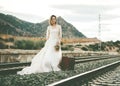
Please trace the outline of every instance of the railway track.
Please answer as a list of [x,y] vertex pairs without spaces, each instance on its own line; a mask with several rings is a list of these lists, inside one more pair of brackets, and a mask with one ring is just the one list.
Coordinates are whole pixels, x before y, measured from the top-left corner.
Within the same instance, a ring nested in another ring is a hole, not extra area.
[[119,57],[119,55],[113,56],[115,55],[104,55],[102,56],[89,56],[85,58],[86,57],[79,58],[75,58],[75,62],[76,64],[81,63],[92,61],[102,60],[106,59],[110,59]]
[[[117,67],[119,66],[120,69],[120,61],[115,61],[117,62],[114,62],[110,64],[97,68],[83,73],[70,77],[59,81],[48,85],[46,86],[120,86],[120,80],[119,79],[120,79],[116,74],[117,78],[118,77],[116,81],[116,82],[118,84],[114,85],[115,83],[111,84],[111,82],[109,85],[110,79],[111,81],[110,76],[108,79],[108,75],[109,77],[111,73],[107,74],[106,75],[106,77],[108,81],[105,80],[105,76],[103,80],[103,76],[102,75],[102,80],[101,81],[101,77],[98,76],[105,74],[106,73],[109,71],[113,70]],[[119,77],[120,75],[120,70],[119,72]],[[98,77],[98,78],[95,79],[95,77]],[[114,79],[116,78],[115,76]],[[115,74],[114,72],[113,74]],[[117,81],[119,80],[119,82]],[[114,80],[113,81],[114,83]]]
[[117,67],[113,70],[106,73],[91,80],[89,83],[90,86],[120,86],[120,66]]
[[21,63],[15,62],[17,63],[10,63],[0,64],[0,75],[13,74],[14,74],[18,71],[19,71],[25,67],[31,64],[30,63],[30,62],[25,63],[27,62],[24,63]]
[[[103,55],[105,56],[97,56],[79,57],[75,57],[75,62],[77,62],[79,59],[80,64],[76,63],[75,66],[75,69],[70,71],[63,71],[44,73],[32,74],[29,76],[30,75],[20,76],[15,73],[20,70],[26,66],[30,65],[30,63],[13,63],[9,64],[7,63],[6,65],[1,64],[0,69],[1,71],[0,76],[0,80],[1,86],[18,86],[16,85],[20,84],[23,86],[28,86],[26,85],[33,86],[40,86],[38,85],[45,86],[79,86],[120,86],[120,85],[113,85],[115,84],[115,81],[118,84],[120,79],[118,75],[120,73],[119,71],[117,75],[116,76],[117,77],[110,77],[111,75],[115,76],[116,72],[114,74],[114,70],[117,68],[118,70],[120,67],[119,68],[116,67],[120,66],[120,56],[118,55],[113,55],[107,56]],[[114,82],[112,84],[112,85],[109,82],[110,81]],[[108,82],[104,80],[107,80],[108,78]],[[114,79],[117,78],[117,81]],[[9,74],[11,75],[7,75],[7,73]],[[30,82],[32,83],[27,83]],[[113,80],[111,79],[113,78]]]
[[[17,63],[8,63],[0,64],[0,75],[2,75],[6,74],[4,75],[9,74],[16,74],[16,72],[24,68],[25,67],[30,65],[32,63],[29,62],[25,63],[27,62],[23,63],[15,62]],[[109,56],[106,55],[102,56],[93,56],[81,57],[77,57],[73,58],[75,59],[75,64],[77,64],[87,62],[100,60],[109,59],[115,58],[119,57],[119,55],[113,56],[115,55],[111,55]]]

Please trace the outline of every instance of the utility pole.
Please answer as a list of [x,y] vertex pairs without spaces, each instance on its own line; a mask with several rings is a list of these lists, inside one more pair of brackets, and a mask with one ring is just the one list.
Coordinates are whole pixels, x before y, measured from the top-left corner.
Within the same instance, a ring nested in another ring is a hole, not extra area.
[[101,51],[101,15],[99,13],[99,22],[98,29],[99,27],[98,32],[98,36],[100,41],[98,45],[98,50]]

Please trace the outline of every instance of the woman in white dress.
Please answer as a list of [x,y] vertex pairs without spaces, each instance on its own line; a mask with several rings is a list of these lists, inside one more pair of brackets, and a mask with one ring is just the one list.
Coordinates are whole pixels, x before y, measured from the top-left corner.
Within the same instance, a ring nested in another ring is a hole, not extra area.
[[34,55],[36,56],[32,59],[31,64],[29,67],[26,67],[22,69],[23,70],[17,72],[17,74],[24,75],[24,74],[39,73],[45,72],[56,71],[60,71],[59,64],[62,58],[62,56],[61,45],[60,45],[62,37],[62,31],[61,26],[56,23],[56,16],[54,15],[53,14],[50,18],[49,23],[51,24],[47,27],[46,36],[46,41],[45,45],[37,55]]

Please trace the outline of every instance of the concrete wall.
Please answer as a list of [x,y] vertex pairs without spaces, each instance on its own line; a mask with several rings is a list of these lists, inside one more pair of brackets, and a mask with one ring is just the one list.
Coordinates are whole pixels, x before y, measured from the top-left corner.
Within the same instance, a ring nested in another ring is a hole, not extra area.
[[[39,50],[2,50],[1,48],[0,53],[0,63],[9,62],[30,62],[35,55],[39,52],[41,51]],[[79,52],[73,51],[62,51],[62,56],[65,57],[63,56],[74,57],[86,56],[99,55],[103,55],[114,54],[118,54],[116,53],[112,53],[108,52],[110,53],[106,52],[98,52],[86,51],[88,52],[84,51],[86,52],[81,52],[77,51]]]

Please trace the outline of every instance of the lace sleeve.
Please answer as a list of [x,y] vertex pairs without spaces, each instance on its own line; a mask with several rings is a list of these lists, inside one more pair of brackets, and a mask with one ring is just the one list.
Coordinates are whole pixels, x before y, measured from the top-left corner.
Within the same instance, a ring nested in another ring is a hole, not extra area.
[[47,27],[46,36],[46,41],[49,37],[50,31],[49,30],[49,26]]

